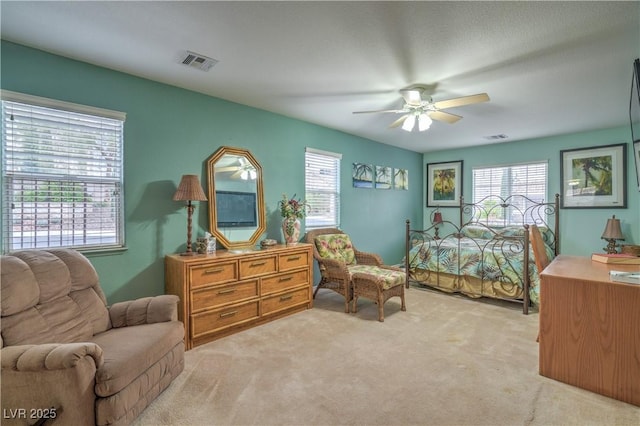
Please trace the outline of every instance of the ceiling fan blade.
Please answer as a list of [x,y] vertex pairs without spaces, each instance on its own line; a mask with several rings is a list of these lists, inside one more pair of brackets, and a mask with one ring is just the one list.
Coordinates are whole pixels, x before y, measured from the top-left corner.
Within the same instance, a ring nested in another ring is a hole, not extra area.
[[438,109],[444,109],[456,107],[489,101],[489,97],[485,92],[480,94],[473,95],[462,97],[456,98],[435,102],[433,104],[434,107]]
[[395,128],[401,126],[404,122],[409,116],[409,114],[406,114],[404,115],[389,125],[389,128]]
[[451,113],[440,111],[429,111],[427,114],[434,120],[445,122],[451,124],[455,123],[456,122],[462,118],[462,117]]
[[228,166],[226,167],[215,167],[215,172],[226,172],[237,171],[239,168],[239,166]]
[[422,101],[421,95],[422,91],[420,90],[411,89],[409,90],[401,90],[400,92],[406,103],[406,104],[414,106],[420,106]]
[[377,113],[399,113],[406,112],[403,110],[399,110],[396,109],[392,110],[381,110],[361,111],[356,111],[352,113],[354,114],[358,114]]

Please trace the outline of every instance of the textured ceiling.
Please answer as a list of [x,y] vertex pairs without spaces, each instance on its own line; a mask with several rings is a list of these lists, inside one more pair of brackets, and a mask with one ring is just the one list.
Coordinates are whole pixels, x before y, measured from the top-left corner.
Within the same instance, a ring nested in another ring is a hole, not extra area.
[[[503,133],[511,141],[624,125],[628,124],[628,110],[633,58],[640,57],[640,2],[182,2],[67,2],[1,1],[1,38],[53,53],[240,103],[418,152],[494,143],[486,137]],[[398,116],[391,114],[352,115],[353,111],[401,108],[402,102],[398,90],[418,84],[433,86],[433,101],[487,92],[491,101],[447,110],[465,118],[454,124],[436,122],[424,133],[387,128]],[[220,61],[207,73],[179,64],[177,57],[187,49]]]

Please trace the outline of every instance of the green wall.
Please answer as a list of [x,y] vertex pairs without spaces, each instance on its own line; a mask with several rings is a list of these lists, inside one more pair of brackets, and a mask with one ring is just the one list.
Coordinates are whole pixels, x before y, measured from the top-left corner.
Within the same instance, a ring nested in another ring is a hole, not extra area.
[[[548,161],[548,197],[551,202],[553,195],[560,192],[560,150],[624,143],[627,143],[627,208],[603,209],[560,209],[560,248],[562,254],[589,256],[592,252],[601,252],[606,243],[600,237],[605,227],[606,219],[614,215],[621,220],[621,227],[626,239],[623,243],[640,244],[640,201],[629,126],[536,139],[478,147],[434,152],[424,154],[425,172],[427,163],[463,160],[463,194],[466,200],[472,200],[472,168],[476,167],[513,164],[537,161]],[[444,216],[457,223],[456,209],[442,209]],[[423,211],[426,224],[433,208],[428,208]],[[628,103],[628,98],[620,101]]]
[[[304,195],[304,150],[309,147],[343,154],[341,172],[342,228],[351,235],[358,249],[379,253],[387,263],[398,263],[403,256],[405,218],[422,226],[423,178],[422,155],[264,111],[39,51],[2,40],[1,51],[1,89],[126,112],[124,160],[126,241],[127,251],[89,255],[100,276],[102,285],[110,303],[132,298],[164,293],[164,255],[184,251],[186,239],[186,208],[171,199],[182,174],[198,174],[206,192],[205,161],[219,147],[225,145],[249,149],[263,167],[267,224],[266,237],[282,240],[277,205],[282,193]],[[354,161],[409,170],[409,191],[354,189],[351,182],[351,165]],[[208,229],[207,203],[198,203],[194,219],[194,239]]]

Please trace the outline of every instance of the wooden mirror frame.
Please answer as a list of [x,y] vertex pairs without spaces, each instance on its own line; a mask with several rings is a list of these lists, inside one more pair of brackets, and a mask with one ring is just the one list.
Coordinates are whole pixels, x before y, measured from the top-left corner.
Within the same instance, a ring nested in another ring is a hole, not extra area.
[[[264,204],[263,183],[263,178],[262,168],[260,164],[248,150],[234,147],[222,146],[213,154],[207,159],[207,175],[209,207],[209,224],[210,232],[215,236],[222,246],[228,249],[240,249],[255,246],[257,241],[266,230],[266,217]],[[245,240],[232,240],[228,239],[224,232],[217,227],[217,219],[215,173],[215,164],[225,155],[244,156],[255,169],[256,173],[256,209],[257,227],[249,239]]]

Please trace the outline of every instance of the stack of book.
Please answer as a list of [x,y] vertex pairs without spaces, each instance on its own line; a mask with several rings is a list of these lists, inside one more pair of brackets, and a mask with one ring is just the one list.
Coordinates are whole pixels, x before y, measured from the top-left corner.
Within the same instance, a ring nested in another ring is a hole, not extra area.
[[610,271],[610,279],[613,281],[628,283],[633,284],[640,284],[640,272],[636,272],[614,271]]
[[593,261],[610,264],[640,265],[640,257],[635,256],[627,254],[614,254],[594,253],[591,257]]

